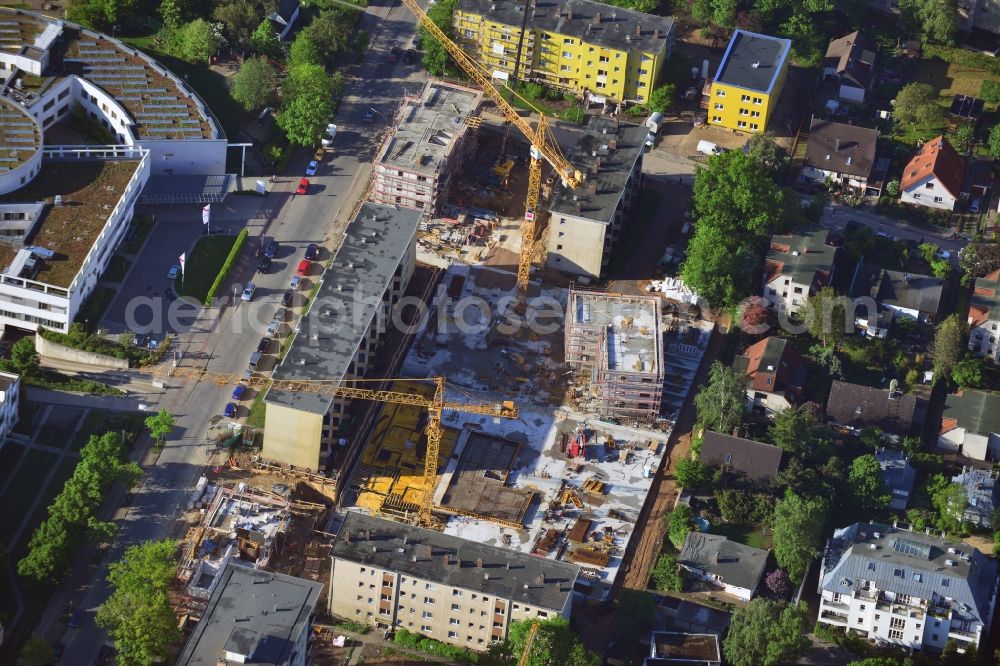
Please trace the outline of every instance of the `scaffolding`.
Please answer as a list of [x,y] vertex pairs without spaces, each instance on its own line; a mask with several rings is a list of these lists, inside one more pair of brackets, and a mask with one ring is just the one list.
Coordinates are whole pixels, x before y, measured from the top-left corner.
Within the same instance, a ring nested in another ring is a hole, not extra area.
[[574,380],[576,402],[580,408],[607,417],[656,418],[660,413],[664,379],[663,360],[663,334],[660,299],[656,296],[630,295],[580,289],[571,284],[567,306],[565,337],[565,357],[567,365],[577,371]]

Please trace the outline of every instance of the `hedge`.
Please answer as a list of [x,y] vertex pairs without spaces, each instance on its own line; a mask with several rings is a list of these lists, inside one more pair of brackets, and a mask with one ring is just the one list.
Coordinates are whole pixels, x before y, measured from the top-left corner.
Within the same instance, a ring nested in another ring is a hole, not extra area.
[[1000,77],[1000,60],[984,54],[953,47],[930,44],[923,44],[922,49],[923,56],[929,58],[938,58],[947,62],[984,70]]
[[418,650],[454,661],[474,664],[478,663],[478,654],[425,637],[420,634],[399,628],[395,631],[394,642],[403,647]]
[[244,229],[239,232],[236,240],[229,253],[215,280],[211,286],[205,298],[204,305],[209,306],[214,296],[221,287],[223,283],[236,261],[248,236],[248,230]]

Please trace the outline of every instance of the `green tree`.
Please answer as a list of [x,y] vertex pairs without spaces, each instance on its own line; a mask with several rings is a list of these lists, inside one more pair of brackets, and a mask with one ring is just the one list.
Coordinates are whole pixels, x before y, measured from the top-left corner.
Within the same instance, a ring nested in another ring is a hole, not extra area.
[[676,96],[676,86],[668,83],[654,88],[650,94],[647,105],[650,111],[656,112],[665,113],[673,107]]
[[176,571],[175,553],[178,542],[167,540],[146,542],[127,548],[121,560],[110,565],[107,580],[113,591],[109,598],[98,608],[95,623],[109,632],[119,652],[118,663],[146,666],[167,658],[173,645],[179,642],[181,634],[167,595],[168,587]]
[[866,510],[881,509],[888,505],[891,497],[886,488],[883,475],[882,469],[875,455],[871,454],[866,454],[856,458],[852,463],[848,476],[848,483],[854,504],[859,507]]
[[25,666],[44,666],[50,663],[54,660],[54,655],[52,646],[45,639],[36,635],[29,638],[22,648],[19,655],[21,663]]
[[598,655],[585,649],[576,633],[572,631],[567,620],[561,617],[555,617],[540,621],[532,619],[515,621],[511,623],[507,638],[496,652],[504,661],[516,663],[526,646],[532,623],[538,622],[539,627],[530,647],[530,653],[525,666],[548,666],[552,664],[565,664],[575,666],[599,666],[601,661]]
[[827,508],[826,502],[819,498],[804,499],[787,490],[785,496],[776,503],[773,522],[773,550],[779,566],[786,571],[793,582],[799,583],[819,550],[823,540]]
[[739,302],[751,292],[755,280],[759,280],[761,264],[758,244],[749,239],[734,238],[730,232],[706,225],[696,227],[687,249],[686,258],[681,267],[683,281],[714,307],[727,308]]
[[100,31],[109,32],[116,26],[132,26],[136,21],[138,8],[136,0],[73,0],[67,9],[67,18],[73,22],[77,22]]
[[30,376],[37,372],[40,362],[39,356],[35,348],[34,338],[30,337],[26,337],[17,341],[11,348],[11,362],[16,372],[22,375]]
[[982,374],[983,364],[982,360],[978,358],[969,358],[956,362],[952,371],[952,380],[961,388],[979,388],[983,382]]
[[848,666],[912,666],[912,662],[909,658],[887,657],[868,657],[866,658],[849,662]]
[[304,30],[326,61],[331,62],[337,54],[345,52],[350,48],[352,37],[354,33],[354,12],[349,9],[339,7],[335,9],[323,10]]
[[240,47],[248,44],[252,34],[259,24],[260,18],[270,13],[271,2],[266,3],[256,0],[224,0],[215,6],[212,12],[212,17],[225,25],[226,32],[231,42]]
[[885,442],[885,435],[883,430],[877,426],[873,425],[862,428],[859,434],[859,438],[862,444],[868,449],[873,449],[884,446]]
[[959,264],[962,269],[969,277],[974,278],[982,277],[1000,268],[1000,243],[994,243],[974,240],[959,252]]
[[279,37],[270,19],[264,18],[252,34],[249,42],[250,46],[258,55],[276,57],[280,55],[282,49]]
[[[432,76],[441,76],[446,74],[450,68],[448,53],[436,38],[421,25],[417,30],[420,35],[423,52],[422,62]],[[454,40],[453,23],[453,13],[458,0],[440,0],[429,8],[427,14],[429,19],[450,39]]]
[[175,418],[169,411],[161,410],[154,415],[147,417],[144,422],[145,426],[149,431],[150,436],[154,439],[157,444],[161,444],[169,433],[175,428]]
[[683,458],[677,462],[675,473],[675,477],[679,485],[685,488],[698,489],[705,487],[709,480],[709,470],[700,460],[688,458]]
[[301,31],[296,36],[289,49],[288,64],[289,69],[305,64],[316,65],[323,65],[323,55],[311,38],[307,32]]
[[165,26],[168,31],[175,30],[193,18],[193,9],[191,0],[161,0],[158,10]]
[[938,93],[930,84],[922,83],[910,83],[902,88],[893,102],[896,119],[901,122],[913,124],[920,123],[927,125],[936,124],[943,121],[944,115],[943,109],[938,105]]
[[645,13],[654,13],[660,5],[660,0],[610,0],[606,3],[608,4]]
[[968,498],[965,490],[961,484],[952,482],[942,474],[935,474],[926,482],[926,489],[932,505],[937,513],[937,527],[947,532],[956,533],[962,528],[964,514],[968,504]]
[[761,167],[765,170],[772,179],[777,179],[784,171],[788,162],[788,154],[786,150],[777,144],[772,135],[765,133],[752,134],[746,145],[746,149],[750,157]]
[[787,408],[775,414],[773,423],[769,429],[769,434],[773,442],[787,452],[796,455],[801,455],[807,452],[810,441],[812,430],[816,424],[815,415],[805,406],[801,405]]
[[991,127],[988,139],[988,143],[990,154],[994,157],[1000,159],[1000,123]]
[[313,145],[319,141],[333,111],[333,84],[321,65],[298,65],[290,71],[284,87],[284,107],[277,117],[277,122],[291,142],[304,146]]
[[844,297],[839,296],[832,287],[824,287],[806,300],[802,313],[808,332],[825,346],[836,346],[843,340],[846,335],[854,330],[853,307],[848,307],[851,301]]
[[943,44],[952,44],[958,29],[958,13],[957,0],[900,0],[899,7],[904,23],[926,40]]
[[200,18],[183,25],[178,31],[176,37],[176,51],[175,55],[191,63],[207,63],[216,51],[218,46],[216,37],[213,28],[206,20]]
[[688,533],[692,530],[694,523],[693,521],[694,517],[690,506],[683,504],[678,504],[667,516],[667,532],[668,538],[679,551],[683,546]]
[[723,644],[723,651],[727,662],[733,666],[773,666],[777,664],[795,662],[809,647],[809,623],[805,604],[790,605],[757,597],[743,607],[734,611],[729,629]]
[[699,425],[705,428],[726,434],[730,434],[742,424],[746,399],[746,380],[718,361],[714,361],[710,369],[708,383],[702,387],[694,399]]
[[244,60],[236,74],[232,78],[230,94],[245,110],[250,111],[261,108],[274,102],[276,98],[278,75],[274,68],[266,58],[260,57],[254,57]]
[[950,380],[956,363],[961,359],[966,350],[967,327],[957,314],[953,314],[938,325],[932,347],[935,380]]
[[965,156],[972,150],[975,140],[975,131],[973,125],[969,123],[960,123],[952,133],[948,137],[953,146],[959,154]]
[[683,591],[683,579],[677,563],[676,557],[668,553],[665,553],[660,555],[651,573],[652,578],[658,592],[679,592]]

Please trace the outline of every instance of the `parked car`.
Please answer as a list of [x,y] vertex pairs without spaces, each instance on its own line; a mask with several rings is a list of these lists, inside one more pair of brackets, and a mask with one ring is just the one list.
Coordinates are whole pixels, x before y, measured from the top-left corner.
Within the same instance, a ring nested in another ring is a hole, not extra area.
[[277,320],[273,320],[268,326],[266,330],[266,335],[272,337],[276,337],[283,323]]
[[248,390],[246,386],[242,384],[237,384],[234,388],[232,395],[232,400],[242,400],[245,396]]
[[258,260],[256,271],[265,275],[270,269],[272,262],[271,257],[265,256]]
[[247,302],[251,301],[255,292],[256,287],[251,281],[246,287],[242,293],[241,298],[242,301]]
[[267,337],[262,337],[259,341],[257,347],[257,351],[265,354],[269,352],[271,340]]
[[389,54],[388,59],[390,63],[395,63],[399,60],[402,50],[398,45],[393,45],[390,50]]
[[321,163],[325,156],[325,151],[322,146],[317,148],[314,154],[314,160]]
[[284,322],[287,316],[288,310],[283,307],[277,309],[274,315],[273,320],[279,322]]
[[225,405],[223,416],[227,418],[231,418],[235,417],[237,407],[236,403],[230,402]]
[[254,259],[258,259],[265,255],[264,254],[265,250],[263,240],[262,242],[256,246],[254,253]]
[[303,259],[299,264],[296,271],[297,275],[304,276],[308,274],[310,268],[311,262],[307,259]]
[[951,254],[948,250],[939,249],[935,254],[936,258],[947,260],[951,258]]
[[374,122],[375,112],[374,108],[369,108],[366,112],[364,118],[365,122],[370,123]]
[[293,290],[297,290],[301,283],[303,277],[296,275],[291,277],[289,288]]
[[969,209],[971,213],[980,213],[981,200],[977,198],[978,199],[973,199],[970,205]]
[[181,269],[180,265],[175,264],[170,267],[167,274],[167,279],[172,280],[176,278],[180,273]]
[[282,297],[281,301],[283,305],[287,307],[292,305],[293,298],[295,293],[290,289],[285,291]]
[[306,178],[302,178],[297,186],[296,193],[303,195],[307,194],[310,185],[310,181]]
[[316,174],[318,167],[318,162],[315,160],[311,160],[308,164],[304,173],[308,176],[313,176]]
[[318,245],[314,243],[311,243],[307,245],[305,252],[305,258],[312,261],[318,259],[319,253],[319,249]]
[[406,65],[411,65],[415,58],[415,52],[413,49],[409,49],[403,53],[403,63]]
[[271,240],[266,244],[264,252],[265,256],[272,259],[276,256],[280,249],[279,243],[275,240]]
[[83,610],[78,608],[79,609],[74,610],[70,616],[68,623],[68,628],[78,628],[82,625],[83,619]]

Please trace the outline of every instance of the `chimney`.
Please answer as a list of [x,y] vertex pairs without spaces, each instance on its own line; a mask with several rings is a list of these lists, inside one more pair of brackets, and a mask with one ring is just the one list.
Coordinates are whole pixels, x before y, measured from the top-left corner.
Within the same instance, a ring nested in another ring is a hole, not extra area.
[[476,568],[482,569],[484,564],[483,559],[481,558],[477,558],[476,561]]
[[366,541],[370,541],[371,539],[371,534],[370,530],[365,530],[364,535],[365,542]]
[[635,35],[637,37],[641,37],[641,24],[637,24],[636,26]]
[[654,29],[654,33],[653,36],[654,40],[658,40],[659,38],[659,31],[658,29]]
[[602,13],[598,12],[595,15],[594,20],[594,24],[600,25],[601,21],[601,14]]
[[717,565],[720,561],[720,553],[719,551],[715,551],[714,556],[714,561]]
[[573,20],[573,12],[571,8],[567,8],[567,19],[569,20]]
[[841,139],[839,138],[838,137],[835,141],[835,151],[839,151],[840,149]]
[[404,546],[407,545],[408,541],[408,535],[404,535],[403,538],[402,543]]
[[536,582],[539,586],[543,586],[545,583],[545,578],[544,574],[541,574],[537,577]]
[[613,151],[617,149],[617,138],[612,138],[608,140],[608,147],[609,151]]
[[443,562],[446,567],[451,565],[452,564],[450,554],[446,553],[443,557]]
[[345,543],[350,543],[350,534],[348,530],[343,530],[341,533],[342,538]]

